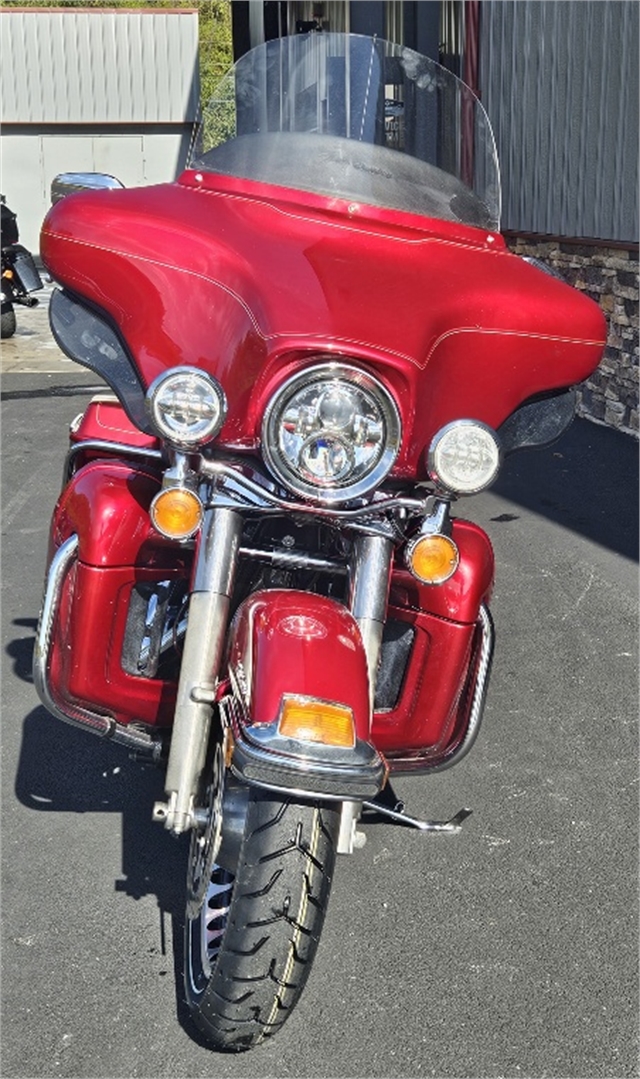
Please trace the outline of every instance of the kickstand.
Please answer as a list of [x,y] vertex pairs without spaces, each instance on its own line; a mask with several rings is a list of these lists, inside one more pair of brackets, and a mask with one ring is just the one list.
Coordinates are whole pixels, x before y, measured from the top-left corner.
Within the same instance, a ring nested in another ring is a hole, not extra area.
[[459,833],[463,822],[473,811],[464,807],[448,821],[424,821],[411,816],[406,813],[404,803],[398,799],[390,783],[388,782],[375,801],[366,801],[362,803],[363,807],[395,822],[425,832],[437,832],[451,834]]

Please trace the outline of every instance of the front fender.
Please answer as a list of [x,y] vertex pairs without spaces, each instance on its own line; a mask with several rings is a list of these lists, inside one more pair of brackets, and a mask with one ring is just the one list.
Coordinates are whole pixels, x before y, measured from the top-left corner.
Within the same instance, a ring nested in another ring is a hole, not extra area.
[[[239,777],[259,785],[299,791],[325,797],[356,800],[373,797],[383,785],[386,774],[386,763],[370,742],[371,710],[366,657],[358,625],[348,610],[334,600],[294,590],[267,590],[254,593],[240,607],[231,626],[229,653],[229,676],[235,691],[230,713],[235,743],[232,768]],[[291,697],[339,705],[351,709],[354,725],[354,745],[346,747],[283,736],[278,726],[284,699]]]

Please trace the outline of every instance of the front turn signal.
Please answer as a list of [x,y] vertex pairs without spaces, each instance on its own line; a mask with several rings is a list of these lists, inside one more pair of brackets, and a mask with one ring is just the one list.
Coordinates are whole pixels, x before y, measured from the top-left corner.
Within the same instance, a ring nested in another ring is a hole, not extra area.
[[406,563],[413,576],[423,583],[435,585],[443,583],[451,577],[458,567],[459,561],[459,551],[454,541],[447,536],[440,534],[428,534],[420,536],[411,543],[407,549],[406,556]]
[[159,492],[154,499],[150,508],[150,515],[153,526],[162,535],[169,539],[182,540],[189,538],[197,531],[201,524],[203,515],[203,509],[201,501],[195,493],[187,488],[179,487],[169,487]]
[[279,723],[279,735],[299,740],[327,745],[350,748],[355,747],[355,727],[353,713],[349,707],[312,698],[292,697],[284,696]]

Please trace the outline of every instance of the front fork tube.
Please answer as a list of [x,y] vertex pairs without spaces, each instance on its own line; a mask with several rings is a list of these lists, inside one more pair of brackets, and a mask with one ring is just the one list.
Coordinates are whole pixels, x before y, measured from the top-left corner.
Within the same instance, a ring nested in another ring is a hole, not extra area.
[[[350,609],[359,626],[367,662],[369,685],[370,711],[373,715],[376,684],[391,576],[393,545],[387,537],[361,535],[356,538],[350,577]],[[355,848],[362,847],[366,840],[364,833],[356,829],[363,805],[358,802],[344,801],[342,805],[337,851],[341,854],[351,854]]]
[[227,633],[229,610],[243,525],[242,516],[230,509],[214,508],[206,511],[196,555],[195,576],[191,595],[165,785],[169,803],[156,803],[153,816],[176,835],[186,831],[196,823],[195,802],[205,761],[217,681]]
[[350,609],[359,626],[366,656],[369,677],[370,705],[373,712],[376,681],[389,591],[393,546],[391,540],[383,536],[361,535],[355,539],[350,585]]

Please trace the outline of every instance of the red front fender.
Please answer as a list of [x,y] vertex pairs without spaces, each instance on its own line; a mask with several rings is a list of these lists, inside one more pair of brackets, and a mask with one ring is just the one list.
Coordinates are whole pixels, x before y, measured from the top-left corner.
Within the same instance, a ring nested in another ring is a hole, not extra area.
[[308,593],[290,590],[270,590],[253,593],[239,608],[231,629],[229,663],[230,675],[243,700],[248,723],[270,724],[278,719],[283,695],[300,695],[350,706],[354,716],[357,738],[369,741],[371,716],[366,658],[359,629],[353,617],[345,607],[335,601]]
[[[386,763],[370,742],[371,712],[367,664],[359,627],[347,608],[333,600],[299,591],[269,590],[254,593],[239,607],[230,631],[229,673],[239,707],[232,710],[235,744],[232,768],[245,780],[266,786],[302,790],[311,794],[344,799],[372,798],[385,782]],[[284,697],[308,698],[349,707],[354,717],[355,744],[348,748],[285,737],[279,731],[278,724]]]

